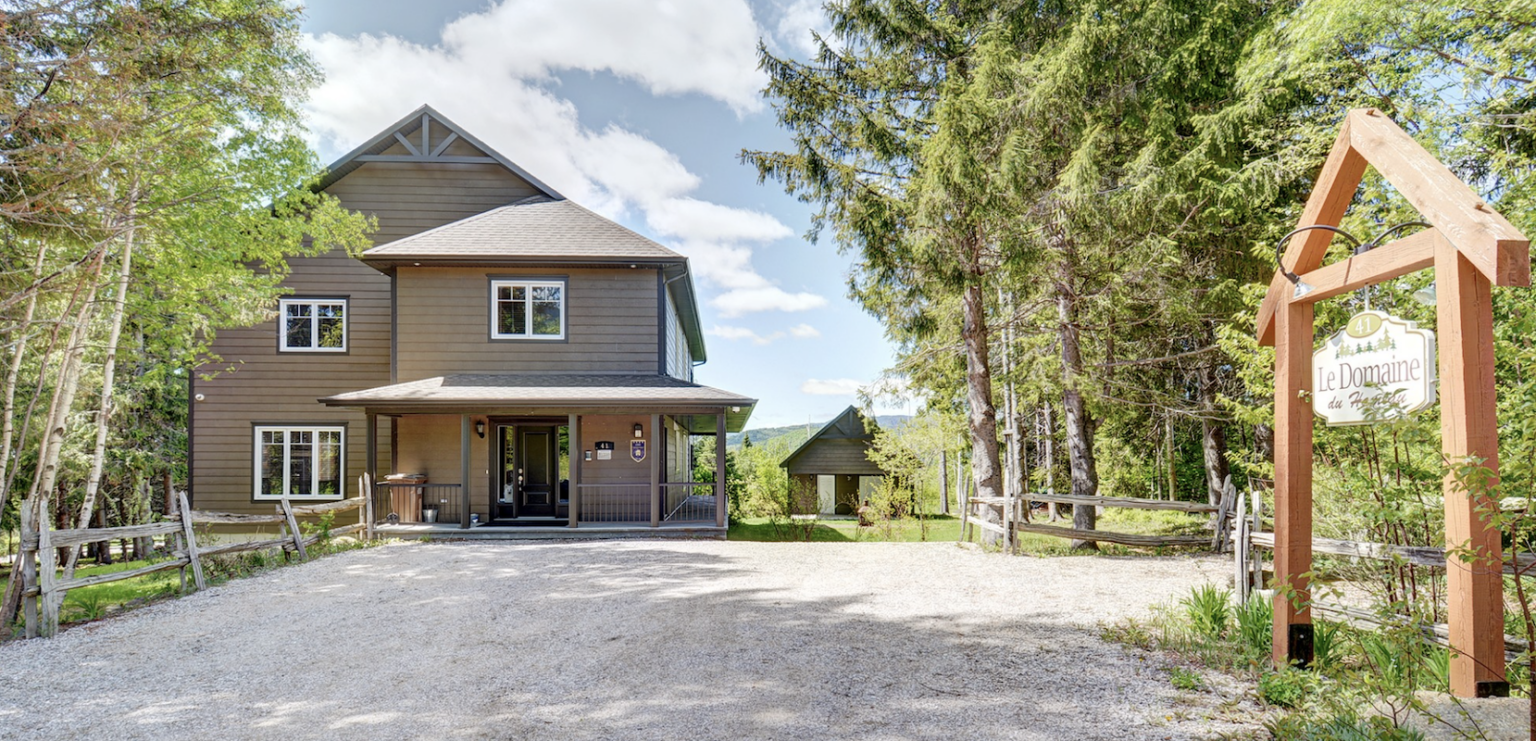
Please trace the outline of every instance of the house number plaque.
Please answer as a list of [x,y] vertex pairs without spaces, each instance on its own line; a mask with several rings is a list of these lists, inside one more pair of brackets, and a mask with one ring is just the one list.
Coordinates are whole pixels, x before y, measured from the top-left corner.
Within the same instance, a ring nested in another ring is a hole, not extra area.
[[1434,332],[1382,312],[1366,311],[1351,317],[1344,329],[1331,336],[1313,354],[1313,411],[1330,426],[1364,425],[1400,417],[1432,406],[1436,399],[1436,348]]

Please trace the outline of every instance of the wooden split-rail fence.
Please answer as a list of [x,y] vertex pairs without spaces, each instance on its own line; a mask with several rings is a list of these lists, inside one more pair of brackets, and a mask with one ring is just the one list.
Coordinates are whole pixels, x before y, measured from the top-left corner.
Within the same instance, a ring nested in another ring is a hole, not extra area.
[[[178,492],[179,510],[159,522],[104,528],[52,529],[48,511],[40,513],[41,522],[33,522],[34,506],[23,502],[21,543],[17,567],[22,570],[22,605],[26,638],[51,637],[58,631],[62,606],[68,591],[129,579],[174,568],[181,569],[182,592],[187,592],[189,570],[196,590],[207,588],[202,559],[229,554],[278,548],[296,553],[301,560],[308,560],[308,548],[326,537],[337,537],[362,532],[369,538],[373,537],[372,497],[363,496],[315,505],[294,506],[287,498],[278,500],[275,514],[263,515],[191,510],[185,492]],[[153,538],[162,535],[174,543],[170,558],[133,569],[68,579],[59,578],[58,549],[121,539]],[[265,525],[278,524],[280,536],[272,539],[226,543],[204,547],[199,545],[194,525]],[[299,526],[297,517],[347,512],[358,510],[358,523],[305,535]],[[363,492],[369,482],[362,480]]]
[[[1262,508],[1254,501],[1250,514],[1239,518],[1231,534],[1238,599],[1244,601],[1264,587],[1262,550],[1274,550],[1275,533],[1263,530]],[[1445,549],[1313,537],[1312,553],[1441,569],[1447,568]],[[1313,598],[1309,605],[1312,611],[1335,621],[1366,629],[1376,630],[1389,627],[1389,620],[1372,611]],[[1503,574],[1531,577],[1536,576],[1536,554],[1518,554],[1513,562],[1502,563]],[[1426,641],[1450,649],[1450,636],[1447,624],[1426,624],[1416,626]],[[1528,649],[1527,641],[1507,634],[1504,638],[1506,659],[1512,661]]]
[[[1218,506],[1205,503],[1136,498],[1038,493],[1031,493],[1017,497],[971,497],[962,512],[961,541],[970,541],[974,528],[997,535],[1005,549],[1012,552],[1018,549],[1017,533],[1031,533],[1075,540],[1109,543],[1138,547],[1206,546],[1219,551],[1225,547],[1233,513],[1241,510],[1241,499],[1228,483],[1226,495]],[[1083,529],[1038,523],[1026,515],[1033,503],[1175,511],[1197,514],[1212,514],[1213,535],[1147,535]]]

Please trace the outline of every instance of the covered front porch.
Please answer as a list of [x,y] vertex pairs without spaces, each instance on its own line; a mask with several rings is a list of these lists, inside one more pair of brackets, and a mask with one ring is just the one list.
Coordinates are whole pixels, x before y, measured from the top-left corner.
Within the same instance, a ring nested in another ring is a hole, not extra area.
[[[695,448],[706,448],[714,471],[725,470],[726,434],[742,429],[756,400],[663,376],[574,376],[475,375],[442,377],[326,397],[321,403],[362,409],[366,420],[366,469],[362,479],[378,534],[403,537],[502,538],[574,537],[636,537],[724,537],[727,517],[725,483],[722,476],[694,476]],[[392,441],[390,461],[379,460],[377,440],[384,424]]]

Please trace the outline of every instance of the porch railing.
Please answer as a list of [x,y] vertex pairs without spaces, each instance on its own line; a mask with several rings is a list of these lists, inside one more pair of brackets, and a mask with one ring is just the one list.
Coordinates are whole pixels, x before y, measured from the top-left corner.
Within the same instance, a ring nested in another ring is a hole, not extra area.
[[662,513],[662,522],[711,522],[715,520],[716,507],[715,484],[711,482],[662,483],[663,502]]
[[579,522],[617,522],[650,523],[650,484],[582,484],[578,486],[579,492]]
[[421,523],[430,521],[443,524],[460,524],[466,509],[462,488],[459,484],[441,484],[377,483],[374,492],[374,517],[379,524],[404,524]]

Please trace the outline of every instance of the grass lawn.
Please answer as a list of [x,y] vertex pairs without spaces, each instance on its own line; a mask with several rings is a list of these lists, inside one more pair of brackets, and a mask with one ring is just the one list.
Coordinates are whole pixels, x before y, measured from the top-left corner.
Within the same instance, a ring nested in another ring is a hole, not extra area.
[[[869,541],[877,542],[960,541],[961,520],[954,516],[934,516],[926,519],[926,534],[921,522],[913,518],[869,527],[859,527],[856,520],[818,520],[807,534],[805,526],[772,521],[766,517],[747,518],[731,524],[727,539],[766,542],[796,541],[827,542],[846,542]],[[1098,529],[1132,534],[1171,535],[1206,534],[1206,516],[1166,511],[1119,509],[1109,509],[1098,520]],[[1021,552],[1037,555],[1064,555],[1087,554],[1093,551],[1074,551],[1067,540],[1033,533],[1020,533],[1019,540]],[[1121,554],[1171,552],[1176,549],[1139,549],[1105,543],[1100,545],[1100,553]],[[1042,510],[1034,515],[1036,522],[1050,525]],[[972,534],[972,542],[980,542],[981,531],[977,527]],[[1070,527],[1070,514],[1056,525]]]

